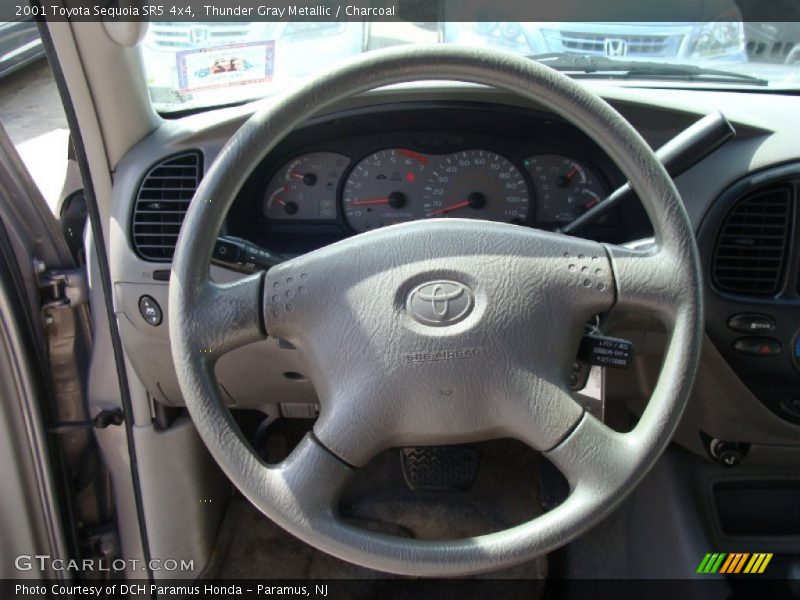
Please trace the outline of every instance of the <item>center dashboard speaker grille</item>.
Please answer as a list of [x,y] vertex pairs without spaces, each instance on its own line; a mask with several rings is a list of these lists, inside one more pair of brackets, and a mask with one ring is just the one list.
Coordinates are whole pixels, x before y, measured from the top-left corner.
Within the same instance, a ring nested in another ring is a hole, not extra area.
[[786,265],[793,189],[790,184],[770,185],[750,192],[735,203],[723,220],[717,239],[712,262],[712,279],[719,290],[748,295],[771,295],[778,292],[782,274]]
[[182,223],[191,201],[202,177],[202,155],[195,150],[170,156],[151,167],[142,180],[136,195],[132,221],[132,238],[134,247],[138,255],[144,259],[156,261],[168,261],[172,259]]

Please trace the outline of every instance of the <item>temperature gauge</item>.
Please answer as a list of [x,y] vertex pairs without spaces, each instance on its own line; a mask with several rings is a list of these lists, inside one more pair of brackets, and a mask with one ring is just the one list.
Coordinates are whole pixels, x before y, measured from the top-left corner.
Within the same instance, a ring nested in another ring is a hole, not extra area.
[[570,222],[602,200],[608,193],[607,187],[596,173],[584,164],[565,156],[553,154],[535,155],[522,162],[530,175],[534,186],[537,201],[536,220],[540,222],[557,223]]
[[336,218],[336,199],[338,184],[344,170],[351,160],[344,155],[328,152],[315,152],[299,156],[285,164],[269,182],[263,204],[263,215],[271,220],[332,220]]

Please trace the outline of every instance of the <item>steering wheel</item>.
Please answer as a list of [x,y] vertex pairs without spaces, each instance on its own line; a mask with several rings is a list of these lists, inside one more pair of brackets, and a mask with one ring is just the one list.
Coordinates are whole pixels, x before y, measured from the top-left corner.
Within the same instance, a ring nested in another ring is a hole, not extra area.
[[[185,217],[176,250],[169,293],[171,347],[185,403],[203,441],[234,485],[268,517],[299,538],[325,552],[368,568],[414,576],[457,576],[506,568],[555,549],[581,534],[609,514],[651,468],[671,438],[689,396],[699,359],[703,323],[700,267],[693,232],[679,194],[649,146],[619,114],[596,95],[544,65],[505,53],[444,45],[395,49],[370,53],[341,65],[259,110],[232,137],[208,170]],[[344,98],[385,85],[420,80],[454,80],[502,88],[541,104],[577,126],[603,148],[631,182],[655,227],[655,244],[647,250],[635,250],[513,225],[472,220],[438,219],[401,224],[355,236],[223,286],[210,281],[209,266],[215,239],[230,205],[247,178],[273,148],[305,120]],[[517,438],[543,454],[567,477],[571,492],[564,502],[539,517],[503,531],[472,538],[429,541],[401,538],[360,529],[339,518],[336,502],[352,475],[378,452],[389,447],[454,444],[502,437]],[[215,360],[230,350],[268,336],[289,340],[303,356],[320,402],[320,414],[313,429],[280,465],[267,465],[256,456],[223,404],[214,372]],[[659,379],[644,413],[630,433],[616,433],[582,409],[569,390],[569,375],[584,326],[591,316],[615,308],[646,310],[664,322],[670,335]]]

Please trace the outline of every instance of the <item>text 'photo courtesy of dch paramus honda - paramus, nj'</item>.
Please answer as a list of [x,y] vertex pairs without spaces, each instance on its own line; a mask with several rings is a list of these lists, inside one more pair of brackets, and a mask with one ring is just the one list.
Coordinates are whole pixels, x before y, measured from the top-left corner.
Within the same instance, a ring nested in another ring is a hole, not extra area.
[[0,7],[0,506],[0,597],[12,599],[433,599],[500,598],[514,600],[800,598],[800,0],[153,0],[5,0]]

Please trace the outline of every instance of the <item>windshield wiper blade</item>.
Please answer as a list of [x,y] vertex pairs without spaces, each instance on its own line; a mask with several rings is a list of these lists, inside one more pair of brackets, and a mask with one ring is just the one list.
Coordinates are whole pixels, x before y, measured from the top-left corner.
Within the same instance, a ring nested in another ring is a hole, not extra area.
[[548,53],[528,56],[530,58],[557,70],[578,77],[587,77],[625,79],[670,79],[686,81],[725,82],[743,83],[750,85],[765,86],[769,84],[767,80],[750,75],[723,70],[679,63],[613,59],[600,56],[588,56],[563,53]]

